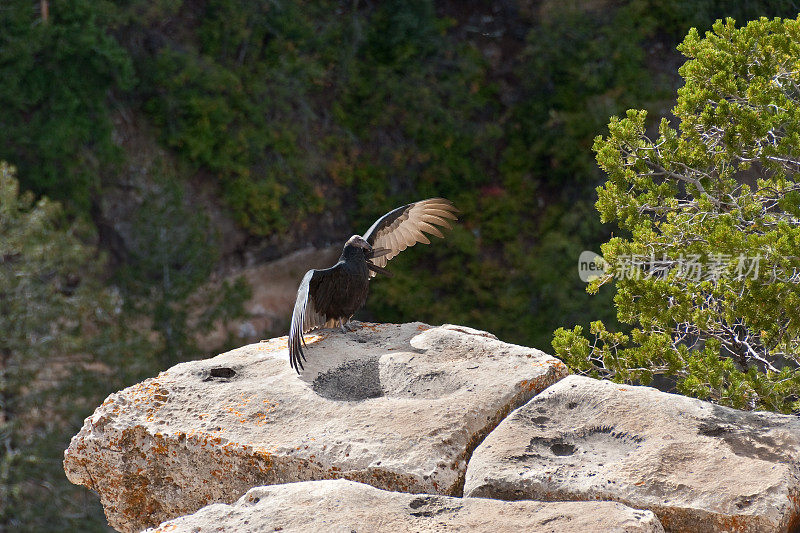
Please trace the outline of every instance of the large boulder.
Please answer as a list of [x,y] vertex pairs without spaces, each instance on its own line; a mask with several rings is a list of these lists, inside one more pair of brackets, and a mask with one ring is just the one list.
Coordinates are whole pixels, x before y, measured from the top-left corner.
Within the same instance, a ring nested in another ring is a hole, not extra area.
[[316,531],[381,531],[397,533],[442,531],[455,532],[562,532],[567,530],[576,532],[663,532],[663,528],[652,512],[636,510],[615,502],[506,502],[477,498],[457,498],[433,495],[414,495],[380,490],[360,483],[342,480],[326,480],[257,487],[250,490],[232,505],[220,504],[210,505],[193,514],[168,521],[147,533],[199,533],[225,531],[241,533],[257,533],[273,531],[306,533]]
[[628,386],[571,375],[545,391],[507,417],[473,453],[466,476],[465,495],[512,500],[614,500],[630,506],[654,511],[668,532],[756,531],[775,532],[794,530],[800,519],[800,421],[796,417],[762,412],[744,412],[646,387]]
[[456,326],[431,327],[418,323],[400,325],[364,324],[352,334],[329,329],[308,338],[306,369],[300,377],[289,368],[285,337],[247,346],[210,359],[180,364],[160,375],[112,395],[87,420],[65,454],[64,466],[70,480],[98,492],[110,524],[121,531],[135,531],[193,511],[213,502],[231,503],[253,486],[342,477],[399,492],[461,495],[466,465],[474,448],[508,413],[568,373],[563,363],[537,350],[505,343],[487,333]]

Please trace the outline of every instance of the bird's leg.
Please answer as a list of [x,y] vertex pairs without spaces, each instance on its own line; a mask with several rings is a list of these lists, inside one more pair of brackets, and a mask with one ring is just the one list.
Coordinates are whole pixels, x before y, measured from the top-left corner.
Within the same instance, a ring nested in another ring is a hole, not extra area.
[[357,330],[358,328],[357,327],[352,320],[351,316],[350,318],[348,318],[346,323],[345,325],[348,329],[348,330],[352,332]]
[[357,327],[351,323],[351,318],[341,318],[337,320],[340,328],[343,333],[351,332],[356,331]]

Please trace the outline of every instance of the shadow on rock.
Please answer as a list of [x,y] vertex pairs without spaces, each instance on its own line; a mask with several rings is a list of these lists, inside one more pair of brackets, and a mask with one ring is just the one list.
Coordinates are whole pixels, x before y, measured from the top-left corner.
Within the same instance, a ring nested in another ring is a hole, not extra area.
[[400,342],[386,333],[378,334],[371,328],[360,323],[355,331],[343,333],[336,329],[319,330],[319,338],[306,345],[306,361],[300,378],[309,384],[312,390],[320,396],[334,401],[359,401],[388,395],[381,381],[381,359],[388,354],[396,355],[401,354],[420,353],[406,340]]
[[779,435],[767,435],[770,429],[776,426],[776,422],[762,413],[739,411],[711,404],[712,416],[699,425],[698,432],[702,436],[719,438],[727,444],[733,453],[739,456],[771,462],[791,462],[790,442],[784,442]]
[[371,358],[369,359],[356,359],[347,361],[337,368],[318,374],[311,384],[313,390],[321,396],[331,400],[348,401],[357,401],[384,396],[380,381],[379,358]]

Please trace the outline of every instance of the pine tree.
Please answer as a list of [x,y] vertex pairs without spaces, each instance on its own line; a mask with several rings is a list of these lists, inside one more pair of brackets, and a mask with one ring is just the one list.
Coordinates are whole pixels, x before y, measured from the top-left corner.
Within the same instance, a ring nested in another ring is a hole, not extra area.
[[[0,530],[53,531],[79,527],[83,530],[103,530],[106,526],[95,498],[88,497],[87,491],[68,482],[62,470],[63,451],[91,408],[115,387],[128,380],[135,366],[122,360],[121,354],[131,355],[131,347],[142,339],[123,328],[117,312],[119,306],[114,294],[101,286],[103,258],[92,244],[93,234],[85,224],[67,219],[60,203],[43,198],[35,202],[33,194],[20,192],[13,167],[0,161],[0,506]],[[143,364],[147,358],[130,358]]]
[[622,382],[650,383],[654,375],[670,376],[682,393],[741,408],[762,408],[785,412],[800,410],[800,149],[800,19],[760,19],[737,29],[733,20],[718,21],[704,38],[692,29],[679,49],[689,59],[679,71],[684,80],[674,112],[679,122],[678,129],[662,118],[655,141],[647,137],[645,112],[631,110],[623,120],[612,116],[607,137],[594,140],[597,161],[609,178],[598,190],[597,208],[603,222],[616,222],[630,237],[614,237],[601,247],[606,272],[588,285],[590,293],[615,280],[617,317],[631,328],[628,333],[608,331],[601,321],[592,323],[589,339],[580,327],[556,330],[552,346],[577,371]]

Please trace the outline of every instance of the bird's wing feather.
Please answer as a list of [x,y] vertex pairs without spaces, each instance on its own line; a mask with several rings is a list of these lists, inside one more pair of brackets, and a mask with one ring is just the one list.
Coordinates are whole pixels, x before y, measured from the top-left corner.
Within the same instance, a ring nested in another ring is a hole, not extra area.
[[290,365],[299,373],[303,368],[302,362],[306,359],[303,350],[304,343],[303,333],[322,326],[326,325],[326,317],[317,311],[313,298],[308,297],[311,290],[312,279],[316,283],[328,276],[332,268],[320,270],[313,269],[308,271],[303,278],[298,289],[296,300],[292,316],[288,339]]
[[[379,267],[385,267],[388,261],[407,248],[419,242],[430,244],[429,240],[423,231],[441,238],[445,237],[437,226],[452,229],[449,220],[457,220],[456,214],[457,210],[450,201],[442,198],[432,198],[406,205],[393,210],[376,221],[367,231],[364,235],[364,239],[375,248],[386,248],[388,252],[370,259],[371,263]],[[370,277],[374,277],[376,273],[370,270]]]

